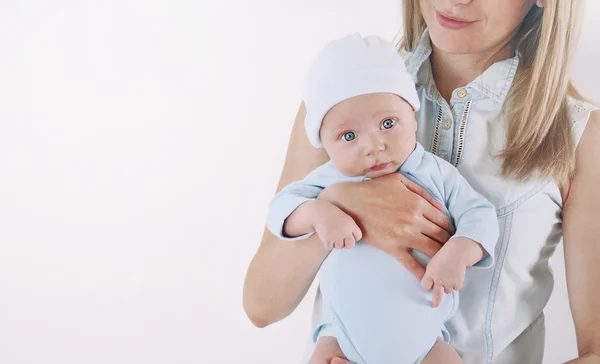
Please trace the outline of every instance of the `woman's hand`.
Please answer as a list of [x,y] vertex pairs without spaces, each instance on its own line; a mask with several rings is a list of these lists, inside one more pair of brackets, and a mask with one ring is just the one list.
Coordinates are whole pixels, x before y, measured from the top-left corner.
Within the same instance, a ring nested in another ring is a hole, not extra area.
[[389,175],[357,183],[345,183],[332,185],[324,190],[319,197],[333,203],[354,218],[363,233],[362,241],[386,252],[393,256],[421,281],[426,269],[411,255],[412,248],[431,257],[436,253],[455,231],[449,219],[443,212],[444,206],[435,200],[422,188],[399,173],[393,173]]

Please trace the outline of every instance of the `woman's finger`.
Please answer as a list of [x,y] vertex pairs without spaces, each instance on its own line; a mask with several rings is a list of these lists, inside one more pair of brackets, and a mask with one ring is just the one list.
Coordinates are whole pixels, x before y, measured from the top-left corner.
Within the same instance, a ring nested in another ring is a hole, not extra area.
[[439,242],[435,241],[428,237],[424,235],[420,235],[410,240],[412,244],[411,248],[420,252],[430,257],[432,257],[440,250],[442,246]]
[[398,248],[391,252],[391,253],[402,265],[418,279],[421,280],[425,273],[425,268],[411,255],[409,249]]
[[422,213],[425,218],[442,229],[446,230],[451,236],[455,234],[455,229],[447,215],[430,205],[424,203]]
[[418,195],[426,201],[433,207],[440,211],[444,211],[445,206],[436,200],[423,188],[417,184],[405,177],[401,175],[401,182],[405,185],[407,189],[414,193]]
[[420,222],[418,222],[422,225],[420,228],[422,234],[432,239],[441,244],[445,243],[450,239],[451,235],[445,229],[440,227],[426,218],[425,218]]

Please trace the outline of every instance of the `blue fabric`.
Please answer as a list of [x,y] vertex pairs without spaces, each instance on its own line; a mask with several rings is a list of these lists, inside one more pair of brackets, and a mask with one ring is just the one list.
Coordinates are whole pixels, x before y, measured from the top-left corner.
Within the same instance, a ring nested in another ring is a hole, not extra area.
[[[449,342],[450,338],[443,325],[456,312],[459,299],[457,292],[445,296],[440,307],[435,309],[431,307],[431,293],[422,290],[417,279],[390,255],[369,245],[359,242],[353,249],[332,251],[320,269],[320,286],[324,302],[321,320],[315,329],[313,337],[315,341],[321,336],[335,336],[348,359],[356,363],[418,363],[434,344],[439,335]],[[413,151],[398,171],[425,189],[433,197],[445,205],[446,211],[456,228],[455,237],[465,237],[480,243],[488,254],[474,267],[489,268],[494,264],[494,254],[499,232],[495,207],[488,201],[471,188],[455,167],[444,160],[426,151],[418,142]],[[285,240],[298,240],[308,238],[312,233],[296,237],[283,236],[284,220],[301,204],[317,197],[322,190],[335,183],[364,181],[365,176],[349,177],[336,170],[332,163],[328,162],[310,173],[304,180],[292,183],[281,190],[272,200],[266,225],[275,235]],[[426,266],[430,258],[413,250],[413,255]]]
[[[456,228],[455,237],[464,237],[469,238],[481,244],[488,254],[477,266],[482,267],[490,267],[493,263],[494,248],[498,235],[498,226],[494,206],[469,186],[457,169],[444,160],[424,150],[418,142],[415,149],[401,166],[398,171],[428,191],[431,196],[446,206],[446,212],[453,222]],[[346,182],[358,182],[368,178],[361,176],[348,177],[336,170],[332,163],[328,162],[316,169],[303,180],[295,182],[285,187],[275,196],[271,202],[267,220],[267,226],[273,234],[277,235],[280,239],[293,241],[307,238],[311,233],[296,237],[290,237],[283,234],[284,221],[301,203],[317,198],[321,191],[332,184]]]

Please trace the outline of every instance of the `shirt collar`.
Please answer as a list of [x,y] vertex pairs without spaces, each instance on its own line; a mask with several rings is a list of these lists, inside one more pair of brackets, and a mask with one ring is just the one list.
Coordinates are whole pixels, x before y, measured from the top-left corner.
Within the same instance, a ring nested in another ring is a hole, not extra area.
[[[514,57],[499,61],[493,64],[468,85],[464,88],[468,90],[474,90],[478,92],[483,96],[490,98],[502,104],[510,89],[519,64],[519,55],[514,56]],[[405,58],[407,69],[416,84],[425,88],[428,98],[433,99],[440,97],[433,81],[430,62],[429,61],[432,50],[431,39],[427,28],[423,34],[417,46],[410,56]]]
[[425,151],[421,144],[417,142],[415,148],[400,167],[398,171],[406,173],[411,173],[418,168],[422,161]]

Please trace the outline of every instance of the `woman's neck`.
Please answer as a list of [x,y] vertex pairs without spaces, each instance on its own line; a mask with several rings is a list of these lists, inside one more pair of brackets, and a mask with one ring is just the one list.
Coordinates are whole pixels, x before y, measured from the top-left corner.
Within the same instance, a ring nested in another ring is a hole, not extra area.
[[433,46],[431,59],[433,78],[437,88],[443,98],[449,102],[453,91],[458,88],[466,86],[484,72],[491,63],[508,58],[514,51],[507,45],[500,50],[501,51],[485,54],[449,54]]

